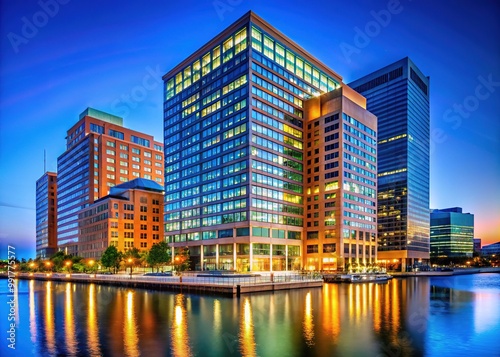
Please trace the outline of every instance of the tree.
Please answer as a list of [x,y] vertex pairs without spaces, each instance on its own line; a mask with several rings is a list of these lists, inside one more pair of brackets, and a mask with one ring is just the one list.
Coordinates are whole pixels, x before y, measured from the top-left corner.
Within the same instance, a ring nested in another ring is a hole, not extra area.
[[116,273],[116,269],[119,268],[120,262],[122,257],[122,253],[118,251],[116,247],[112,245],[111,244],[104,252],[101,258],[101,264],[109,270],[109,268],[114,268],[114,272]]
[[189,270],[191,262],[190,261],[190,252],[188,247],[184,247],[186,248],[180,248],[178,252],[176,253],[174,261],[174,269],[179,272]]
[[131,273],[133,268],[140,259],[141,257],[139,249],[135,247],[132,248],[127,250],[122,256],[123,262],[126,268],[127,266],[130,267]]
[[160,242],[153,245],[150,250],[146,260],[149,265],[154,268],[155,266],[157,269],[157,273],[159,270],[159,265],[166,264],[170,263],[170,248],[166,242]]

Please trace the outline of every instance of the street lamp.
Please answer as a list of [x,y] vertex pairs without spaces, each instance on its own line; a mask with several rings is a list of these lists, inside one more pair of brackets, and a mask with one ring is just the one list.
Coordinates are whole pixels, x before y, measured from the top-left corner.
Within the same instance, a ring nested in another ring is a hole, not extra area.
[[93,261],[95,260],[90,260],[89,259],[88,264],[90,266],[91,274],[93,271],[93,266],[95,262]]
[[52,267],[51,267],[52,265],[50,261],[46,261],[48,262],[45,262],[45,264],[48,270],[49,268],[51,273],[52,271]]
[[133,262],[132,258],[128,258],[128,262],[130,266],[130,278],[132,278],[132,260]]
[[68,271],[69,275],[70,277],[71,275],[71,271],[70,269],[71,265],[71,261],[66,261],[65,263],[67,271]]

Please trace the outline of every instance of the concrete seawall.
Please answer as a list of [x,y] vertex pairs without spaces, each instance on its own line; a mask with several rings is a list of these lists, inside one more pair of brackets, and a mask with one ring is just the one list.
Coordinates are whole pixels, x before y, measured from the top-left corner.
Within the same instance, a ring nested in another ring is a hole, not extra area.
[[465,275],[469,274],[490,273],[500,273],[500,267],[486,267],[482,268],[457,268],[453,270],[447,271],[429,271],[407,272],[390,272],[389,274],[395,277],[416,277],[414,276],[421,277],[425,276],[434,277],[444,276]]

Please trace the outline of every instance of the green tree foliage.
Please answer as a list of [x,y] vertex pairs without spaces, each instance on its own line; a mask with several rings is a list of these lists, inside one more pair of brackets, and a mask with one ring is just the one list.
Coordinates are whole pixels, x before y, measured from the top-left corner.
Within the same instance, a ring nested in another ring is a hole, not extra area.
[[155,268],[156,267],[159,272],[159,266],[167,264],[170,262],[170,248],[166,242],[162,242],[153,244],[147,256],[146,261],[151,267]]
[[101,264],[108,269],[113,268],[115,273],[116,273],[117,268],[119,268],[122,257],[122,253],[118,251],[116,247],[114,246],[109,246],[104,252],[101,258]]
[[182,248],[177,252],[176,253],[174,261],[174,269],[177,271],[185,271],[190,269],[190,263],[191,265],[190,257],[190,253],[189,249],[187,247],[183,248]]

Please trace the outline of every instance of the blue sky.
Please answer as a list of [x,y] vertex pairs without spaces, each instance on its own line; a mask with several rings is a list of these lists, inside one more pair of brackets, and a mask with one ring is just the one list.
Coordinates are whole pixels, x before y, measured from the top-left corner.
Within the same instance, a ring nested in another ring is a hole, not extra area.
[[408,55],[431,81],[431,208],[463,207],[464,211],[475,214],[475,235],[490,243],[500,240],[500,33],[500,5],[494,0],[473,1],[469,0],[445,1],[418,0],[342,1],[320,0],[300,1],[222,0],[146,1],[141,3],[124,1],[26,0],[0,3],[1,50],[0,55],[0,258],[6,258],[6,244],[16,245],[19,258],[35,256],[35,182],[44,173],[44,149],[47,170],[57,171],[57,157],[64,152],[66,131],[76,122],[80,113],[88,106],[124,117],[124,126],[153,135],[162,142],[162,89],[161,76],[249,10],[253,11],[342,76],[345,84]]

